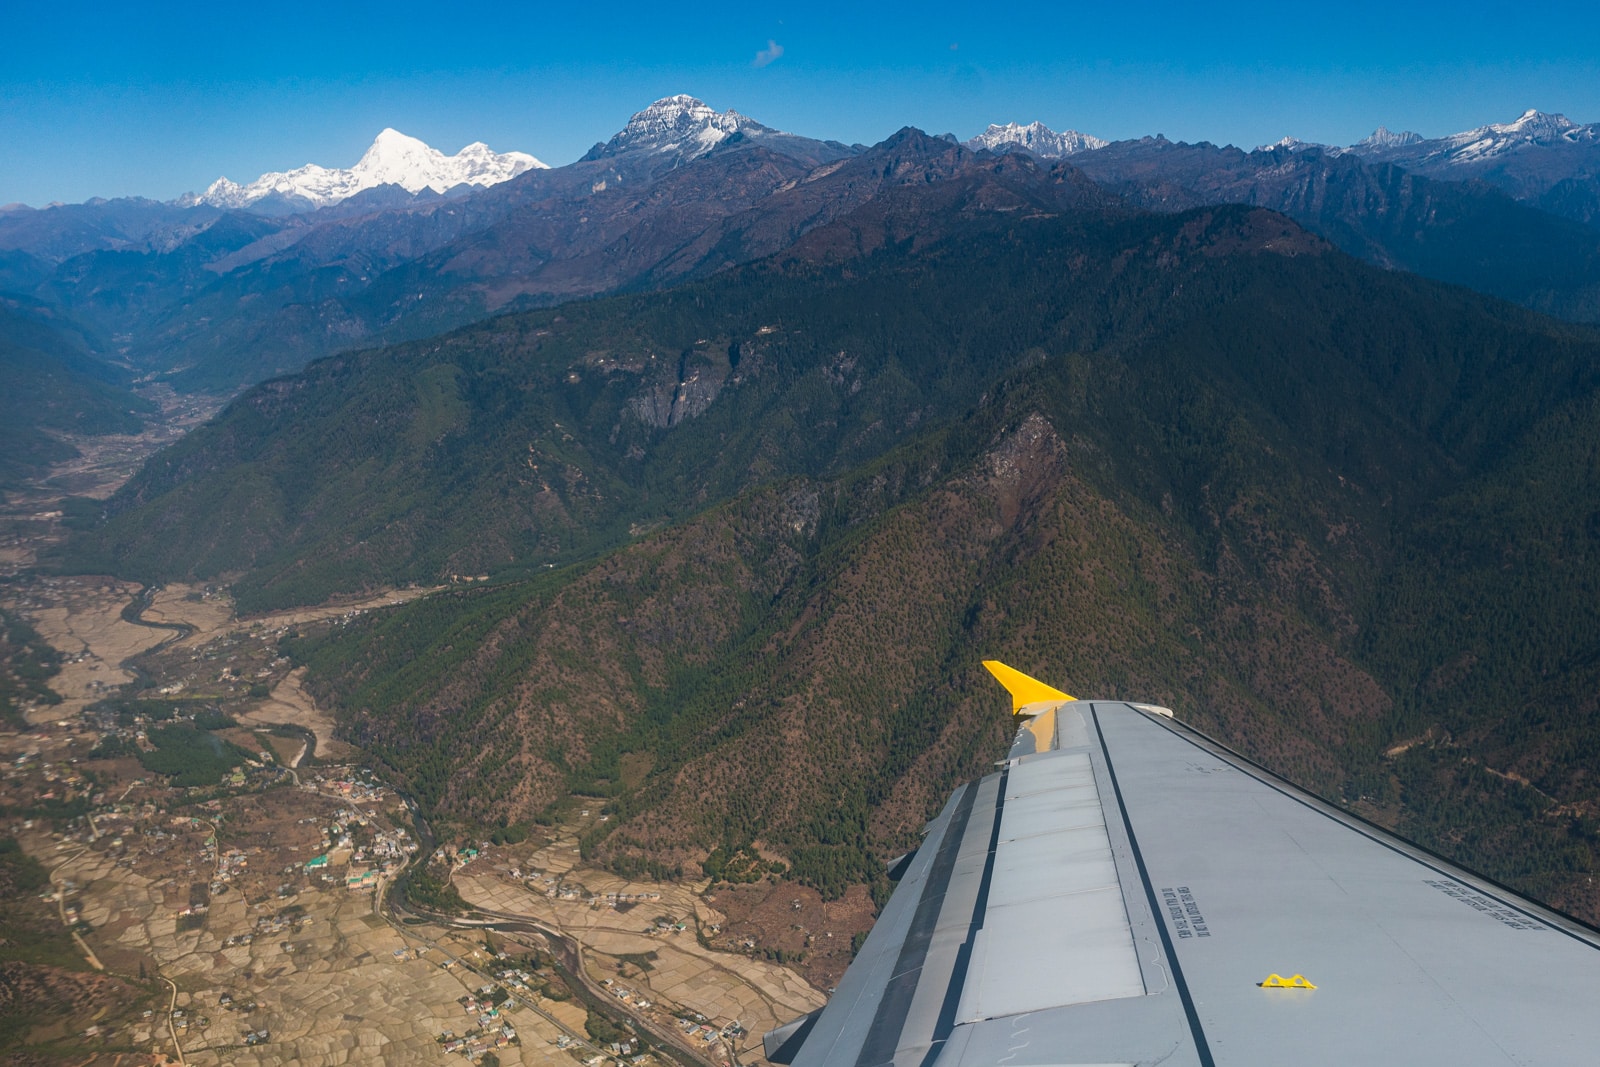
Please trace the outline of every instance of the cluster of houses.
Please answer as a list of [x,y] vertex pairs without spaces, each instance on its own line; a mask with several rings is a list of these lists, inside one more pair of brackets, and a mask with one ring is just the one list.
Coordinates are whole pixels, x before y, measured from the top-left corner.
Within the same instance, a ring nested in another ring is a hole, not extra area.
[[716,1041],[720,1038],[732,1041],[744,1034],[745,1030],[740,1022],[734,1021],[719,1029],[715,1027],[701,1015],[692,1018],[684,1017],[676,1020],[677,1028],[688,1037],[698,1039],[708,1044]]
[[242,1002],[236,1001],[229,992],[223,992],[219,997],[219,1005],[225,1010],[231,1012],[235,1011],[249,1013],[258,1010],[258,1004],[253,1000]]
[[648,1009],[652,1006],[652,1002],[644,998],[635,991],[622,986],[611,979],[605,979],[602,984],[606,987],[611,994],[624,1003],[628,1003],[639,1009]]
[[[87,796],[95,791],[95,785],[71,767],[44,759],[38,749],[32,749],[15,757],[6,768],[3,781],[16,784],[14,790],[6,790],[0,801],[27,803],[57,800],[64,803]],[[102,793],[90,797],[91,802],[98,803],[104,800]],[[34,779],[35,773],[43,778],[42,787]]]
[[487,1051],[505,1047],[517,1039],[517,1034],[511,1022],[500,1017],[502,1008],[509,1010],[515,1006],[515,1001],[493,986],[485,984],[477,993],[464,996],[458,1000],[466,1013],[474,1018],[477,1024],[476,1028],[461,1037],[447,1030],[440,1039],[446,1053],[458,1053],[474,1059]]
[[418,846],[404,829],[397,829],[390,831],[379,831],[371,842],[356,850],[352,858],[357,862],[371,861],[385,866],[403,861],[418,850]]
[[[440,846],[434,851],[433,862],[448,863],[454,871],[469,864],[480,855],[480,847],[464,846],[453,851],[447,846]],[[481,849],[488,849],[488,842],[481,844]]]
[[354,892],[370,891],[380,883],[383,875],[405,862],[406,858],[416,852],[418,846],[403,829],[377,830],[371,839],[356,846],[353,828],[373,825],[367,816],[356,810],[344,809],[337,813],[329,826],[323,828],[321,845],[326,851],[305,861],[303,868],[307,875],[328,874],[331,867],[348,867],[344,880],[345,887]]
[[190,1029],[203,1030],[212,1025],[208,1016],[193,1014],[182,1008],[177,1008],[170,1015],[172,1025],[176,1031],[186,1031]]
[[[569,884],[556,875],[548,875],[536,869],[523,870],[519,865],[501,869],[502,875],[512,881],[522,883],[531,891],[555,900],[588,902],[593,908],[607,907],[616,908],[620,906],[661,901],[662,893],[650,891],[635,893],[613,891],[597,894],[578,883]],[[684,927],[679,923],[676,928],[681,931]]]
[[270,936],[287,930],[298,931],[313,921],[311,917],[303,913],[296,907],[289,907],[271,916],[261,916],[257,918],[252,932],[231,936],[222,942],[222,948],[230,948],[239,945],[250,945],[258,937]]
[[223,883],[231,882],[236,876],[243,873],[249,864],[247,855],[241,850],[237,848],[230,848],[224,852],[218,861],[215,881]]
[[491,1031],[474,1031],[459,1038],[447,1031],[443,1038],[443,1048],[446,1053],[457,1053],[474,1060],[486,1052],[511,1045],[516,1037],[515,1031],[509,1022],[501,1023],[499,1028]]
[[360,869],[352,867],[346,875],[346,888],[353,892],[364,892],[373,890],[379,883],[381,879],[381,871],[375,868]]
[[614,891],[596,895],[595,900],[600,904],[615,907],[622,904],[631,904],[657,901],[661,901],[661,894],[657,892],[625,893]]
[[497,972],[497,977],[508,986],[530,999],[538,993],[534,985],[536,975],[522,968],[509,968]]
[[314,780],[323,790],[336,793],[358,803],[385,803],[388,798],[388,791],[376,782],[349,778],[327,780],[319,777]]
[[[536,872],[530,872],[524,881],[530,890],[543,893],[547,898],[565,901],[587,901],[593,908],[607,907],[616,908],[620,905],[627,905],[662,900],[660,892],[631,893],[612,891],[600,894],[591,893],[587,888],[577,884],[568,884],[552,876],[541,876]],[[516,880],[519,872],[513,867],[509,876]]]
[[[148,801],[138,805],[116,802],[103,806],[101,810],[86,814],[91,840],[107,837],[113,838],[110,845],[114,848],[121,847],[123,834],[133,831],[136,827],[130,824],[125,830],[116,824],[123,823],[135,824],[140,819],[153,820],[157,813],[156,806]],[[172,836],[158,826],[149,826],[139,831],[146,840],[166,841]],[[123,795],[135,788],[146,784],[144,779],[135,779]],[[94,803],[101,803],[103,798],[97,794]]]
[[639,1052],[641,1046],[638,1037],[633,1037],[622,1041],[609,1043],[606,1048],[613,1055],[619,1057],[626,1057],[633,1056]]
[[514,1007],[514,1002],[504,992],[491,985],[485,985],[479,989],[477,993],[465,995],[458,1000],[467,1014],[477,1017],[480,1026],[486,1027],[494,1024],[499,1017],[502,1004]]

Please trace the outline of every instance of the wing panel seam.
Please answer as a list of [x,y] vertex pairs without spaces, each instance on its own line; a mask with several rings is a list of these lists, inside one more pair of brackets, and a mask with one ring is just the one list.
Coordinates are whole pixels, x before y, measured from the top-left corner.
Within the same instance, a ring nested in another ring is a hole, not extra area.
[[978,932],[983,925],[995,864],[1010,772],[1008,768],[1001,772],[985,867],[973,909],[968,936],[960,948],[928,1050],[919,1067],[932,1067],[956,1026],[956,1020],[970,965]]
[[[962,843],[979,790],[978,783],[969,783],[947,828],[929,873],[905,942],[856,1060],[857,1067],[870,1067],[891,1061],[898,1047],[917,982],[901,980],[907,975],[919,972],[925,960],[945,897],[951,873],[960,855]],[[1003,788],[997,800],[1003,802]]]
[[1162,919],[1162,913],[1125,804],[1095,705],[1091,704],[1090,709],[1106,769],[1110,778],[1117,804],[1157,931],[1160,937],[1170,966],[1173,983],[1178,990],[1195,1044],[1201,1067],[1215,1067],[1215,1062],[1168,930]]

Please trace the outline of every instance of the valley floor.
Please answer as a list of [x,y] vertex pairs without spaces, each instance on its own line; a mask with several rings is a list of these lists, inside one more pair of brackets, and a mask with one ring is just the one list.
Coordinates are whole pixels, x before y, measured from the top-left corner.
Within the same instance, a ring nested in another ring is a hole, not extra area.
[[[689,1033],[688,1022],[696,1022],[699,1043],[714,1052],[724,1040],[743,1064],[760,1060],[762,1033],[820,1007],[827,998],[790,968],[755,956],[755,943],[749,944],[750,956],[709,947],[728,922],[705,883],[632,882],[606,872],[573,868],[577,833],[562,833],[534,849],[487,849],[455,874],[454,885],[473,909],[496,918],[524,920],[550,928],[582,946],[586,976],[613,997],[664,1028]],[[741,1033],[725,1033],[736,1022]]]
[[[78,971],[118,976],[143,997],[114,1007],[35,1005],[41,1019],[17,1038],[35,1054],[102,1063],[244,1064],[451,1063],[491,1051],[503,1066],[609,1061],[619,1055],[591,1035],[593,1012],[548,971],[528,972],[544,941],[536,935],[494,934],[496,953],[473,922],[452,926],[396,917],[385,898],[419,843],[403,800],[374,779],[357,750],[333,737],[333,719],[300,687],[303,673],[278,654],[277,641],[289,631],[330,626],[431,591],[411,589],[268,616],[241,619],[215,588],[174,585],[151,591],[140,612],[129,612],[141,588],[108,577],[47,577],[30,571],[36,552],[60,533],[48,486],[11,504],[4,607],[28,621],[63,660],[49,683],[64,700],[25,706],[21,723],[0,730],[0,827],[49,873],[48,905],[76,947]],[[743,952],[714,951],[698,939],[726,922],[693,885],[633,885],[598,871],[574,869],[576,828],[566,828],[531,848],[514,880],[501,853],[489,851],[457,872],[457,887],[479,909],[546,926],[581,947],[585,983],[620,1015],[651,1023],[690,1062],[758,1064],[762,1031],[821,1005],[825,998],[793,969]],[[140,765],[159,707],[219,707],[236,725],[216,724],[210,735],[252,757],[213,785],[178,787]],[[118,452],[123,467],[104,466],[96,490],[109,493],[133,456]],[[657,912],[687,919],[682,930],[656,931]],[[607,900],[616,892],[639,899],[637,906]]]

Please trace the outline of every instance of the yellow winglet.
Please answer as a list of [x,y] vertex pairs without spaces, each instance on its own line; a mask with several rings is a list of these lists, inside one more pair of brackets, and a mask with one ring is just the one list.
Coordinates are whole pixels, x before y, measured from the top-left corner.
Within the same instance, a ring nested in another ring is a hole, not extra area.
[[1049,700],[1071,700],[1075,698],[1018,671],[997,660],[986,660],[982,663],[990,672],[1010,693],[1013,699],[1013,715],[1019,714],[1026,705]]
[[1258,985],[1264,988],[1290,988],[1315,989],[1318,987],[1300,974],[1296,974],[1289,978],[1285,978],[1273,972]]

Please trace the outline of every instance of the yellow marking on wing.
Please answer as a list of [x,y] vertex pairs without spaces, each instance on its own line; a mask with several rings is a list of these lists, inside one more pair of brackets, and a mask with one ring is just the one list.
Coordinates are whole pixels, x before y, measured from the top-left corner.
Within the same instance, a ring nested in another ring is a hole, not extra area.
[[1264,988],[1284,988],[1315,989],[1318,987],[1300,974],[1296,974],[1289,978],[1285,978],[1277,973],[1272,973],[1258,985]]
[[1010,692],[1013,701],[1012,708],[1014,715],[1021,714],[1024,706],[1038,702],[1055,700],[1070,701],[1076,698],[1018,671],[997,660],[986,660],[982,663],[998,681]]
[[1022,728],[1032,733],[1035,739],[1035,752],[1045,752],[1054,749],[1054,738],[1056,730],[1056,709],[1052,709],[1028,719]]

